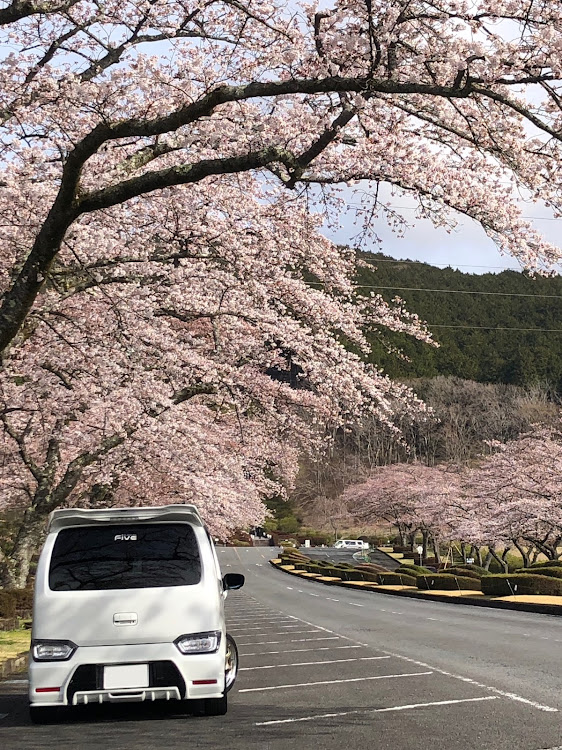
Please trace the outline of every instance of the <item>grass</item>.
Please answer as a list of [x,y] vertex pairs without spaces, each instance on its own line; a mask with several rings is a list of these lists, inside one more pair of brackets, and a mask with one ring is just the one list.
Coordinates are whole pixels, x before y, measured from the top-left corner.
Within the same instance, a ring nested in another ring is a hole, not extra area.
[[30,641],[31,631],[29,630],[19,629],[21,630],[4,631],[0,631],[0,661],[12,658],[29,649],[30,645]]

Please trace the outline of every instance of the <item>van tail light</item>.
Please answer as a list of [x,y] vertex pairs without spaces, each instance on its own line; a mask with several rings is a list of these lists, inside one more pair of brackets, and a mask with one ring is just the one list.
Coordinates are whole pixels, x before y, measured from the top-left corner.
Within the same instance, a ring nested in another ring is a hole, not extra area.
[[210,631],[208,632],[182,635],[173,641],[182,654],[194,654],[215,653],[219,647],[221,639],[221,631]]
[[73,642],[66,640],[32,640],[31,649],[32,656],[35,661],[65,661],[70,659],[78,647]]

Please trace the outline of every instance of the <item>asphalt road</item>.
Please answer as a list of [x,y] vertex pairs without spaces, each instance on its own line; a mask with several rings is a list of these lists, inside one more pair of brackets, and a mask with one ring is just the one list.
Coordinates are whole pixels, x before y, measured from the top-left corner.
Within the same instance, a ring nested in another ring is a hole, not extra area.
[[76,720],[43,728],[28,724],[25,681],[11,681],[0,686],[0,747],[4,750],[106,750],[148,750],[196,748],[224,748],[228,750],[285,750],[289,747],[305,747],[309,750],[350,748],[460,750],[562,750],[562,620],[558,617],[397,598],[379,594],[324,586],[283,574],[267,564],[273,550],[266,548],[219,549],[223,572],[245,572],[247,584],[240,592],[230,592],[227,602],[228,628],[238,642],[242,665],[235,688],[229,695],[229,711],[226,717],[204,718],[180,715],[143,705],[84,711]]

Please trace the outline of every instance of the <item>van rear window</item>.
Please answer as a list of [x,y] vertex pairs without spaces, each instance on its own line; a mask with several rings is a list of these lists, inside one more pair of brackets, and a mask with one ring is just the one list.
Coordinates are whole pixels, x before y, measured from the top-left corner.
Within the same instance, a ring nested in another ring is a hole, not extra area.
[[49,572],[49,588],[54,591],[123,589],[190,585],[198,583],[201,578],[201,567],[199,551],[194,531],[190,525],[162,523],[80,527],[63,529],[59,532],[52,553]]

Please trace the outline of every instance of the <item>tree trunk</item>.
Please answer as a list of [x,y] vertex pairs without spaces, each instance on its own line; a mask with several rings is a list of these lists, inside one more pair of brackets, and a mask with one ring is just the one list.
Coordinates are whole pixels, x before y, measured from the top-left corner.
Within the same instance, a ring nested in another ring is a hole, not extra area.
[[517,539],[512,540],[514,545],[521,555],[524,563],[524,568],[529,568],[531,563],[528,550],[524,546],[519,543]]
[[508,565],[503,558],[498,555],[495,549],[495,547],[491,547],[489,551],[490,555],[499,563],[502,568],[504,573],[509,573],[509,569]]

